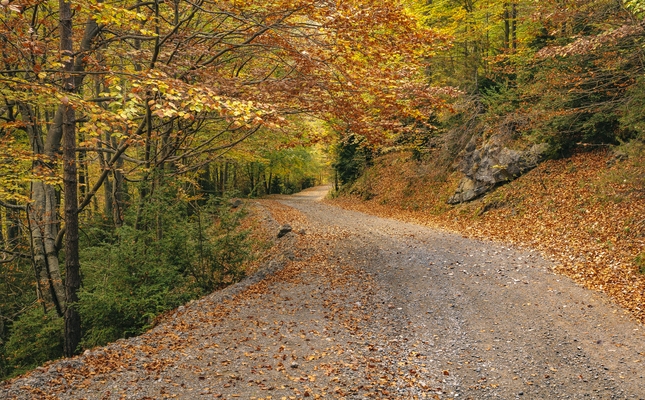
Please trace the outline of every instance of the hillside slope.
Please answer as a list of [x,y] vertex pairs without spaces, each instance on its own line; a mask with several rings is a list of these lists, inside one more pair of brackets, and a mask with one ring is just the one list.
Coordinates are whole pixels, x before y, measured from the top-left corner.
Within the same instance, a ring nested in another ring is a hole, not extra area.
[[556,272],[570,277],[583,286],[607,293],[642,322],[645,322],[645,244],[645,159],[642,149],[635,145],[619,155],[606,149],[578,153],[569,158],[544,162],[537,168],[516,180],[473,202],[452,207],[446,204],[446,200],[454,191],[460,177],[457,173],[447,174],[427,163],[413,161],[406,152],[392,153],[379,158],[350,189],[350,195],[344,195],[330,201],[343,207],[455,231],[469,237],[486,238],[538,249],[556,261]]

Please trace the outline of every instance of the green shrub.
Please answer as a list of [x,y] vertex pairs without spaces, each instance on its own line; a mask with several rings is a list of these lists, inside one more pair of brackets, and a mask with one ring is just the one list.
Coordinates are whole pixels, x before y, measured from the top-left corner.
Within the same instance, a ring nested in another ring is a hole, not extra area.
[[621,115],[619,120],[622,124],[621,136],[620,140],[628,140],[634,138],[645,140],[645,117],[642,111],[645,106],[645,79],[641,76],[637,81],[627,92],[625,101],[620,108]]
[[373,156],[371,150],[365,146],[365,141],[355,135],[351,134],[344,140],[339,143],[335,150],[335,160],[332,167],[336,170],[340,185],[343,186],[353,182],[360,177],[365,168],[371,165],[372,157]]
[[645,252],[639,254],[634,258],[634,262],[637,267],[639,268],[639,272],[642,274],[645,274]]
[[[113,243],[105,243],[85,249],[82,253],[82,263],[84,274],[84,286],[80,292],[78,308],[82,318],[84,335],[82,345],[88,347],[104,344],[117,339],[137,335],[149,328],[159,314],[199,297],[225,284],[235,282],[245,275],[242,265],[250,257],[248,232],[239,228],[243,212],[233,212],[225,199],[212,199],[204,206],[176,200],[174,193],[165,193],[147,201],[140,218],[141,229],[126,225],[118,229]],[[130,222],[137,219],[131,215],[125,220]]]
[[6,366],[8,366],[7,377],[18,375],[36,367],[46,361],[62,357],[63,353],[63,338],[64,321],[51,309],[46,315],[40,305],[34,305],[13,323],[11,329],[11,334],[4,348]]

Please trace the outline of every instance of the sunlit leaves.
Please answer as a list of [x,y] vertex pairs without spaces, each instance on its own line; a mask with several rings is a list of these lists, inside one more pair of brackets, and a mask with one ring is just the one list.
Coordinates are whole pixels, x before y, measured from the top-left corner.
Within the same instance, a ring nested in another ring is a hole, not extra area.
[[645,14],[645,3],[641,0],[628,0],[624,1],[624,6],[640,18],[642,18]]
[[428,86],[424,73],[427,60],[441,40],[400,3],[357,0],[330,3],[325,1],[279,0],[268,2],[239,2],[230,0],[197,5],[189,2],[133,3],[126,1],[111,3],[82,0],[75,4],[74,40],[78,48],[91,24],[98,24],[99,33],[74,60],[80,85],[74,93],[62,93],[63,64],[70,56],[59,53],[57,40],[58,26],[55,4],[40,1],[39,8],[27,7],[34,19],[10,16],[5,28],[10,42],[22,43],[22,49],[4,43],[4,68],[19,71],[14,79],[21,89],[5,91],[5,98],[26,103],[49,115],[59,104],[63,94],[77,111],[84,149],[113,149],[121,143],[132,147],[126,153],[133,174],[146,174],[159,163],[171,163],[186,173],[254,135],[281,136],[293,148],[302,139],[297,116],[325,121],[339,132],[353,131],[375,142],[383,141],[394,133],[408,129],[403,119],[426,119],[442,101]]
[[98,24],[117,27],[130,26],[137,21],[141,21],[142,22],[148,20],[148,16],[142,13],[134,11],[128,8],[115,6],[107,3],[101,2],[94,4],[89,7],[92,12],[92,17]]
[[0,198],[10,200],[25,201],[25,184],[29,181],[31,165],[33,160],[33,156],[30,150],[23,147],[12,137],[5,137],[0,142]]

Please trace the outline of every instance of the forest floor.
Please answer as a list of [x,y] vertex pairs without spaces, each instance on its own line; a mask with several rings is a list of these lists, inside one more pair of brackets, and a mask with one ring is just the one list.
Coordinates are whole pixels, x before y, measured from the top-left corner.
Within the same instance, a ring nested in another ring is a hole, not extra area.
[[178,309],[147,334],[86,352],[81,357],[55,362],[2,385],[0,398],[129,399],[191,398],[296,399],[304,398],[457,399],[515,398],[534,399],[606,399],[645,398],[642,367],[645,360],[645,339],[643,328],[606,295],[582,288],[569,279],[552,273],[552,265],[535,251],[514,249],[501,244],[470,239],[448,232],[334,207],[319,201],[329,188],[317,188],[292,196],[261,201],[280,224],[289,223],[295,230],[278,241],[283,254],[249,280]]

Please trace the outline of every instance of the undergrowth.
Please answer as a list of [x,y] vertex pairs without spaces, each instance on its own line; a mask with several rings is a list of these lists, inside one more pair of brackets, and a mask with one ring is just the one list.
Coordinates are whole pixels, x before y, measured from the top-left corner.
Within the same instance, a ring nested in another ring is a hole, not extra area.
[[[93,223],[91,229],[84,230],[81,263],[83,282],[77,306],[82,318],[82,348],[89,348],[140,334],[154,325],[158,316],[165,312],[239,280],[244,277],[253,259],[269,246],[254,221],[243,207],[232,209],[227,198],[212,198],[206,202],[184,201],[177,193],[159,191],[144,207],[138,218],[134,207],[127,212],[124,225],[113,232],[111,228],[101,229],[99,224]],[[63,334],[63,319],[56,316],[53,309],[44,314],[42,305],[35,303],[11,324],[11,334],[6,343],[2,343],[2,374],[4,378],[10,378],[51,360],[62,356]]]

